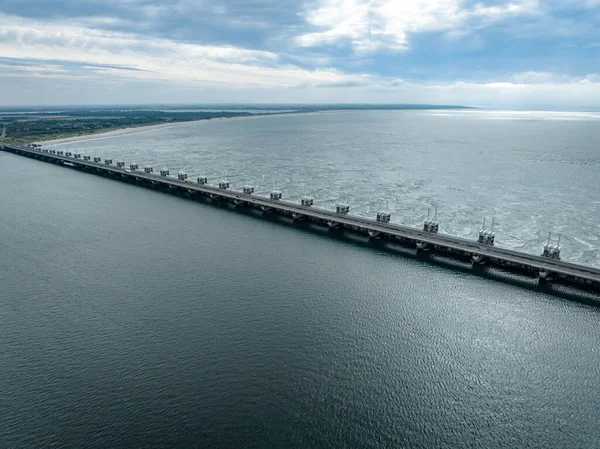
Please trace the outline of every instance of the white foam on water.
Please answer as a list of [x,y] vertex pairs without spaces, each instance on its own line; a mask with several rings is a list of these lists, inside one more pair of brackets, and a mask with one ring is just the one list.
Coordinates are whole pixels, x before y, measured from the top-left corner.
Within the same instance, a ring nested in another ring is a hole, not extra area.
[[[173,175],[186,168],[193,179],[200,174],[208,176],[210,184],[218,182],[225,172],[233,188],[239,189],[247,182],[254,185],[257,192],[268,193],[276,183],[287,200],[298,201],[305,194],[314,196],[315,206],[333,209],[337,202],[350,202],[351,213],[373,218],[377,210],[388,207],[393,222],[421,228],[429,209],[439,208],[439,220],[443,232],[469,239],[476,239],[483,217],[496,218],[496,245],[539,255],[549,232],[565,234],[562,243],[562,259],[599,267],[600,179],[596,171],[600,162],[600,130],[596,121],[600,114],[533,111],[451,111],[442,113],[382,111],[358,112],[337,115],[276,117],[260,120],[221,121],[194,126],[178,127],[55,146],[88,154],[136,161],[139,165],[167,166]],[[479,120],[483,117],[534,118],[538,121],[521,120],[509,121]],[[557,118],[578,119],[572,122],[560,122]]]

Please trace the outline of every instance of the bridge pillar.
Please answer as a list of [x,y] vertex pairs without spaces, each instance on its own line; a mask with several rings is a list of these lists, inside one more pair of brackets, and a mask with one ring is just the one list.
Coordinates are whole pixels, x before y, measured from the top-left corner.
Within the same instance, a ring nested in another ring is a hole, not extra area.
[[336,205],[336,213],[342,215],[347,215],[349,212],[350,206],[347,204],[343,203],[339,203],[337,204]]
[[313,197],[307,196],[305,196],[301,198],[301,205],[305,207],[309,207],[313,206],[314,202],[314,201]]
[[557,244],[553,246],[550,242],[551,238],[551,234],[549,231],[548,237],[548,241],[544,246],[542,256],[551,259],[560,260],[561,245],[560,247],[561,234],[559,234]]
[[430,249],[430,247],[428,243],[420,241],[417,241],[416,243],[417,251],[429,251]]
[[548,282],[552,280],[552,274],[553,273],[548,270],[544,269],[540,269],[538,272],[538,281],[541,283]]
[[475,264],[483,264],[485,263],[485,259],[483,255],[474,253],[472,255],[472,262]]
[[480,231],[479,230],[478,242],[490,246],[494,246],[495,240],[495,236],[494,229],[495,219],[492,219],[492,223],[491,230],[486,229],[486,217],[484,217],[482,227]]
[[391,215],[389,212],[385,211],[379,211],[381,212],[377,212],[376,219],[378,222],[385,223],[389,223],[390,221]]
[[439,223],[437,220],[437,208],[435,211],[435,215],[433,220],[430,219],[430,214],[431,210],[429,208],[428,211],[428,218],[426,219],[424,223],[423,230],[426,232],[434,233],[438,233],[439,229]]

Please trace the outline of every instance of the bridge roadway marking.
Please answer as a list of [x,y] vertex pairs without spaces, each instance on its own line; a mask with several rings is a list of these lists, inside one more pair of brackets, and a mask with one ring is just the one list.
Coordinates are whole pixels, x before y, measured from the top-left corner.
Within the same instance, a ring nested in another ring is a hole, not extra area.
[[37,155],[53,158],[57,160],[71,162],[135,178],[139,178],[160,183],[167,186],[172,185],[208,194],[213,194],[233,200],[239,200],[256,205],[297,213],[319,219],[377,231],[386,234],[411,240],[418,240],[433,245],[440,246],[463,252],[468,252],[520,265],[525,265],[540,270],[544,270],[554,273],[600,283],[600,270],[562,261],[557,261],[545,258],[487,245],[457,237],[431,233],[400,225],[392,224],[384,224],[372,219],[341,214],[316,207],[309,207],[283,200],[273,200],[269,198],[206,185],[201,185],[195,182],[185,182],[175,178],[146,173],[142,171],[131,171],[125,168],[118,168],[114,166],[61,155],[54,154],[8,145],[4,146]]

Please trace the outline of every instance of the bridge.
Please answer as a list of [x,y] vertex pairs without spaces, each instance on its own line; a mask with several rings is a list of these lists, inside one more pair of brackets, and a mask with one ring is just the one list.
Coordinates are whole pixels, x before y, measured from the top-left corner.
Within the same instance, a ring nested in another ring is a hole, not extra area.
[[112,159],[93,158],[67,152],[43,149],[40,145],[26,146],[0,144],[0,150],[114,178],[130,181],[143,186],[185,192],[191,195],[202,195],[243,206],[258,208],[264,212],[289,216],[295,220],[308,220],[332,228],[341,228],[365,234],[372,238],[380,238],[415,248],[419,251],[430,251],[463,260],[470,260],[476,265],[496,266],[508,271],[536,277],[542,282],[552,281],[577,286],[582,286],[600,292],[600,269],[593,268],[560,260],[560,247],[547,244],[541,257],[494,246],[493,234],[486,231],[475,241],[438,233],[437,221],[427,220],[423,229],[419,229],[391,223],[389,214],[381,213],[374,219],[350,215],[348,205],[339,204],[334,211],[313,206],[313,198],[305,197],[299,203],[283,200],[280,192],[274,190],[269,197],[254,194],[254,188],[247,186],[240,191],[231,189],[228,182],[222,180],[218,186],[208,185],[206,177],[200,177],[195,180],[188,179],[186,174],[181,173],[173,178],[166,169],[156,174],[150,166],[140,170],[137,165],[131,163],[127,169],[124,162],[118,162],[114,165]]

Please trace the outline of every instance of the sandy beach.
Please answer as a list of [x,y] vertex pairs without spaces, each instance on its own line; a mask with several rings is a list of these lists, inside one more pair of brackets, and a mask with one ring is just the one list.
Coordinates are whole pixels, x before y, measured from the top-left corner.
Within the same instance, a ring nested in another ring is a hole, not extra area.
[[110,131],[93,133],[65,138],[54,139],[36,142],[36,143],[48,146],[56,144],[70,143],[100,139],[132,134],[142,133],[164,128],[170,128],[175,127],[196,125],[200,123],[208,123],[225,120],[229,121],[234,120],[241,120],[256,119],[276,117],[287,116],[310,115],[328,113],[340,112],[341,111],[330,111],[299,112],[285,113],[258,114],[249,116],[237,117],[224,117],[202,120],[196,120],[184,122],[158,124],[135,127],[128,127]]

